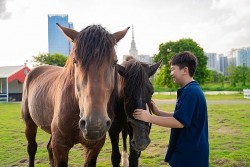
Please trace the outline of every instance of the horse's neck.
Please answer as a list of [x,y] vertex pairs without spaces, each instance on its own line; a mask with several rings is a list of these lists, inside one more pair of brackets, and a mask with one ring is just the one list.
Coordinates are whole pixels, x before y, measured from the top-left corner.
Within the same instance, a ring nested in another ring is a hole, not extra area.
[[73,91],[69,91],[73,93],[74,93],[74,79],[75,81],[74,76],[74,72],[66,68],[64,68],[61,72],[60,76],[57,77],[59,77],[59,81],[62,88],[66,89],[70,89],[73,90]]
[[117,77],[117,83],[118,93],[118,97],[121,98],[124,96],[124,81],[123,77],[118,74]]

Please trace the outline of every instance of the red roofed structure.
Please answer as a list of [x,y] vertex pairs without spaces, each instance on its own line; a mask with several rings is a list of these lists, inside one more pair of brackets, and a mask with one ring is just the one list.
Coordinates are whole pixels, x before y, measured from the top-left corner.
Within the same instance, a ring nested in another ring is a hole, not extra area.
[[26,76],[30,70],[27,66],[21,65],[23,66],[8,66],[0,67],[0,101],[21,101],[22,95],[23,84]]

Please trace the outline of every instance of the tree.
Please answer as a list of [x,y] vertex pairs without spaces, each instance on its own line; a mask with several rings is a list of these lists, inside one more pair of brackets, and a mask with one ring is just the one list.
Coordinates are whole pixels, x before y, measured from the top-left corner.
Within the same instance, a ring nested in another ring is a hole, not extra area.
[[247,85],[246,84],[250,77],[249,72],[250,74],[250,69],[246,66],[238,66],[236,67],[232,65],[231,65],[229,66],[228,66],[226,70],[227,70],[228,76],[231,86],[236,87],[237,82],[238,83],[241,83],[243,87]]
[[243,66],[238,66],[237,68],[239,79],[239,80],[242,84],[243,87],[247,85],[246,84],[248,80],[249,75],[248,74],[250,73],[250,69],[246,66],[245,65]]
[[225,76],[224,78],[223,74],[220,73],[214,70],[208,70],[209,74],[207,78],[207,81],[211,83],[221,83],[222,85],[223,88],[224,86]]
[[225,79],[222,78],[224,78],[223,74],[220,73],[214,70],[209,70],[208,69],[209,73],[208,81],[212,83],[219,83]]
[[236,66],[230,65],[226,68],[226,72],[228,76],[229,81],[231,86],[236,87],[236,83],[238,82],[237,78],[238,78],[236,71]]
[[[160,44],[159,47],[159,53],[153,56],[153,60],[154,62],[158,62],[159,60],[163,60],[163,64],[161,68],[160,67],[160,71],[156,77],[155,83],[160,84],[160,86],[167,86],[170,88],[175,87],[173,84],[172,79],[170,75],[170,68],[169,61],[171,57],[178,53],[185,51],[190,51],[196,56],[198,60],[198,64],[196,72],[194,79],[198,81],[201,85],[205,82],[206,78],[208,75],[208,71],[206,67],[207,62],[207,58],[204,53],[203,48],[202,48],[195,42],[191,39],[187,38],[189,39],[179,39],[181,40],[175,42],[171,41],[164,43]],[[163,79],[165,80],[163,81],[159,81]]]
[[67,60],[67,57],[61,54],[56,54],[58,53],[54,54],[45,53],[41,54],[37,55],[39,56],[33,56],[34,62],[38,63],[38,65],[48,64],[49,65],[64,66]]

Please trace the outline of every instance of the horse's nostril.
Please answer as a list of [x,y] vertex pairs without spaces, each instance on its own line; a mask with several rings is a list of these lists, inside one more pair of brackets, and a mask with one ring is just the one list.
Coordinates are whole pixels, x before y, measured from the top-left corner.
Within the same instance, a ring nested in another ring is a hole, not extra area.
[[81,118],[79,125],[81,129],[85,129],[86,121],[82,119]]
[[106,126],[109,127],[111,126],[111,121],[109,119],[106,123]]

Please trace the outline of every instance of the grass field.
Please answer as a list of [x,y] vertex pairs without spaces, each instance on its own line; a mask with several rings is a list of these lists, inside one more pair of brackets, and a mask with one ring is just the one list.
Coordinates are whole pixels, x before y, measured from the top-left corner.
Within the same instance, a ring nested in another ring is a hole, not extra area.
[[[250,99],[243,99],[243,94],[237,94],[235,95],[207,95],[209,120],[209,131],[210,153],[210,167],[246,167],[250,166]],[[24,133],[24,125],[20,115],[20,103],[0,103],[0,167],[17,166],[27,166],[26,139]],[[141,153],[140,162],[140,166],[145,167],[150,166],[167,167],[168,165],[163,162],[169,138],[169,129],[153,125],[150,133],[151,143],[146,150]],[[41,167],[45,167],[49,166],[48,157],[46,146],[49,139],[49,135],[39,129],[37,136],[38,148],[36,156],[36,166]],[[69,166],[83,166],[84,159],[83,158],[84,148],[78,144],[71,149],[69,157]],[[110,158],[111,146],[108,136],[106,142],[98,158],[97,165],[99,167],[104,167],[111,166]],[[160,109],[169,111],[174,109],[174,103],[170,104],[160,103],[158,105]],[[165,102],[176,97],[173,95],[156,95],[153,97],[157,102],[157,99],[165,99]],[[210,103],[210,101],[217,101],[217,103]]]

